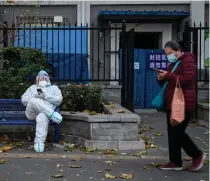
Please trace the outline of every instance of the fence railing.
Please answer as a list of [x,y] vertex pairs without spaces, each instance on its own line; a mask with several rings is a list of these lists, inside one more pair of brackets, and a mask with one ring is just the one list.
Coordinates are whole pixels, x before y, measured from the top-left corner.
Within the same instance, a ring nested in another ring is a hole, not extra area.
[[199,82],[203,82],[208,83],[209,81],[209,27],[207,24],[203,25],[200,23],[198,27],[194,22],[193,27],[186,23],[185,26],[184,35],[183,40],[185,52],[186,51],[192,52],[196,57],[197,61],[197,81]]
[[[197,107],[199,102],[199,97],[198,93],[199,91],[199,87],[204,85],[208,87],[209,81],[209,28],[206,23],[205,25],[199,24],[199,26],[196,26],[194,22],[193,26],[188,25],[190,24],[185,24],[185,28],[183,40],[184,46],[184,50],[187,51],[191,52],[196,56],[197,62],[197,73],[196,96],[196,110],[193,115],[193,119],[197,120],[198,116],[198,111]],[[210,100],[206,100],[207,103]]]
[[[10,46],[17,47],[30,47],[35,49],[39,49],[45,54],[50,65],[53,79],[57,81],[68,81],[80,82],[99,81],[120,82],[120,68],[121,66],[119,46],[116,46],[119,41],[119,35],[122,30],[122,27],[111,27],[111,25],[107,25],[106,27],[96,27],[93,25],[84,25],[70,24],[66,25],[54,24],[24,24],[18,25],[12,24],[10,28],[6,22],[4,22],[3,28],[0,28],[0,47],[6,47]],[[115,42],[115,46],[113,46],[113,41]]]

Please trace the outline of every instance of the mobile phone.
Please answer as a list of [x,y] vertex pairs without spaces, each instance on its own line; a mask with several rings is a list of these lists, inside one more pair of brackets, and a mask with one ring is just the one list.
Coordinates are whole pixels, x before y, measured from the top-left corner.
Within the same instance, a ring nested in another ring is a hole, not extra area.
[[160,69],[154,68],[150,68],[157,72],[162,72],[162,70]]
[[37,89],[38,94],[39,93],[42,93],[42,90],[41,89]]

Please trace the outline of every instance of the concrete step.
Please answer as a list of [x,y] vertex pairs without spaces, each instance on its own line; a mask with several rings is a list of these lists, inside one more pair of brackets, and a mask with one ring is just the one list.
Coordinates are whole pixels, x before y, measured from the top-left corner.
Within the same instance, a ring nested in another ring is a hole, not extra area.
[[207,127],[209,127],[209,103],[199,103],[197,107],[197,117],[198,123]]

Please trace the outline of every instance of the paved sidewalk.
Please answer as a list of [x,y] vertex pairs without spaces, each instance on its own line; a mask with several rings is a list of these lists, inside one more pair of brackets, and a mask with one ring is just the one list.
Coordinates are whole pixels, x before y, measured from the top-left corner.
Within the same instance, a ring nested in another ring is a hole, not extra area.
[[[0,160],[2,159],[6,161],[4,164],[0,164],[0,181],[90,181],[112,180],[119,181],[125,180],[120,178],[119,177],[120,173],[132,173],[134,181],[147,181],[151,180],[156,181],[209,181],[209,166],[205,165],[201,172],[193,173],[188,170],[182,171],[162,171],[157,168],[147,165],[153,163],[163,163],[168,160],[166,123],[165,116],[161,113],[155,113],[150,111],[146,112],[141,111],[140,114],[145,125],[143,134],[150,137],[154,143],[154,145],[158,145],[159,148],[148,149],[144,158],[132,156],[135,152],[128,152],[124,153],[120,152],[115,156],[107,156],[100,152],[97,151],[87,154],[83,151],[76,149],[71,152],[67,152],[63,149],[50,147],[44,154],[37,154],[27,148],[33,143],[25,143],[23,147],[16,149],[14,149],[6,153],[0,153]],[[208,154],[209,135],[206,128],[190,125],[187,131],[192,137],[202,150],[203,150]],[[115,179],[105,179],[104,176],[107,172],[115,176],[119,176]],[[53,178],[51,177],[56,174],[62,174],[64,178]],[[82,161],[73,161],[71,160],[76,157],[82,157]],[[80,165],[82,168],[70,168],[72,165]],[[155,136],[155,132],[161,132],[162,136]],[[189,164],[191,163],[185,160],[184,164]],[[112,164],[106,163],[106,161],[112,161]],[[187,158],[184,152],[182,157]],[[149,126],[155,129],[148,129]]]

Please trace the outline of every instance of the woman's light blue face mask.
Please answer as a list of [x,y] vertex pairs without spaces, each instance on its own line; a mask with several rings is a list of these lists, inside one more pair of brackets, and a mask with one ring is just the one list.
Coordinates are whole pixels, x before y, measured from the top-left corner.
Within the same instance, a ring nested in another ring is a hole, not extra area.
[[168,55],[167,54],[167,58],[170,63],[173,63],[177,61],[177,56],[176,58],[175,53],[172,54]]

